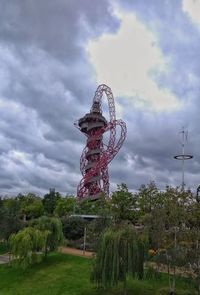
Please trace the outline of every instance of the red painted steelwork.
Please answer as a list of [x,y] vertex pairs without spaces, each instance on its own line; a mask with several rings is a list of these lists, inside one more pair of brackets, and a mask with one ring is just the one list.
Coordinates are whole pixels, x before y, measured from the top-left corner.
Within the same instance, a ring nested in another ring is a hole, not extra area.
[[[80,119],[78,121],[75,125],[80,131],[86,135],[87,139],[86,147],[83,150],[80,161],[80,169],[83,177],[78,186],[77,191],[77,197],[81,199],[86,197],[94,200],[99,198],[101,192],[105,193],[106,196],[109,196],[109,184],[108,165],[118,152],[124,142],[126,135],[126,124],[121,120],[116,120],[114,98],[111,89],[104,84],[98,86],[93,99],[93,103],[90,112]],[[107,97],[110,120],[109,122],[103,117],[101,107],[103,93],[105,93]],[[103,134],[109,132],[109,138],[107,146],[103,142]],[[116,140],[116,128],[119,127],[121,131],[118,140]]]

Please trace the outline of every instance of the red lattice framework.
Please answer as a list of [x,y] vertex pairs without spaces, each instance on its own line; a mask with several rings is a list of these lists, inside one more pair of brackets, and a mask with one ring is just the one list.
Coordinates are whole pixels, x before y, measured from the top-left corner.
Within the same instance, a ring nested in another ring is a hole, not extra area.
[[[118,152],[120,149],[126,137],[126,124],[121,120],[116,120],[114,98],[111,89],[104,84],[98,86],[93,99],[92,107],[89,114],[87,114],[76,123],[75,124],[80,131],[85,134],[87,138],[87,142],[80,159],[80,169],[83,176],[77,188],[77,196],[80,200],[85,197],[92,199],[97,199],[102,191],[107,196],[109,196],[109,184],[108,165]],[[102,115],[102,111],[101,106],[103,93],[105,93],[108,102],[109,114],[109,123]],[[109,132],[109,137],[107,145],[103,143],[103,135],[107,132]],[[118,126],[120,129],[120,134],[116,140],[116,130]]]

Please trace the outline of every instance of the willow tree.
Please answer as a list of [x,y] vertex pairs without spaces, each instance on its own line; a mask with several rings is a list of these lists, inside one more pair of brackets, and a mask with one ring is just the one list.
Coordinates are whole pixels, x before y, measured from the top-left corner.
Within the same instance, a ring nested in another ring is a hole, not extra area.
[[94,262],[93,270],[91,276],[91,280],[96,283],[97,287],[101,286],[106,287],[117,285],[119,281],[122,281],[124,286],[124,294],[126,294],[127,284],[127,276],[130,275],[133,277],[137,276],[139,279],[143,279],[143,271],[145,252],[146,244],[145,239],[139,236],[132,228],[128,227],[121,229],[117,230],[109,229],[103,234],[99,244],[99,248]]
[[10,236],[10,245],[11,251],[13,258],[13,263],[17,266],[21,267],[25,269],[30,265],[41,260],[42,256],[37,252],[44,250],[43,249],[45,245],[48,233],[48,232],[41,231],[32,227],[27,227],[17,233]]
[[61,243],[62,243],[63,239],[62,224],[59,218],[43,216],[39,218],[34,220],[30,223],[33,227],[45,233],[46,232],[47,233],[47,237],[45,241],[44,251],[45,255],[46,258],[48,251],[52,251],[56,250]]

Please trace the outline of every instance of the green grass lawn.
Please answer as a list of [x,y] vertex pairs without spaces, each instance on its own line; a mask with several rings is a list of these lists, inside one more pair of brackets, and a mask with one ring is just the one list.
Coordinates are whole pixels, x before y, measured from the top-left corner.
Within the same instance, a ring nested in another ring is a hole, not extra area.
[[[122,294],[122,289],[120,285],[109,290],[96,290],[89,280],[91,267],[91,259],[56,253],[49,255],[48,259],[37,265],[32,266],[28,271],[24,272],[22,270],[11,268],[5,265],[0,265],[0,295],[118,295]],[[167,294],[159,291],[162,288],[167,287],[167,277],[163,275],[160,281],[147,281],[129,280],[128,285],[128,295],[152,295]],[[177,285],[179,290],[180,288],[185,291],[177,293],[183,295],[194,295],[195,292],[191,285],[190,287],[188,282],[183,280],[179,279]]]

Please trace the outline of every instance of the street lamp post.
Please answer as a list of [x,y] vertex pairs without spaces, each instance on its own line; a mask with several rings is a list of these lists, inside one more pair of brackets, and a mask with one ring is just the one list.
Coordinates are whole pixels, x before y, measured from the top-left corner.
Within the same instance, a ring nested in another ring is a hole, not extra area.
[[174,159],[179,160],[183,161],[182,162],[182,185],[181,183],[182,190],[184,190],[185,184],[185,160],[188,160],[193,158],[193,156],[188,154],[185,154],[185,144],[187,140],[187,138],[188,132],[184,130],[184,126],[181,132],[180,130],[181,136],[181,140],[182,154],[181,154],[174,156]]

